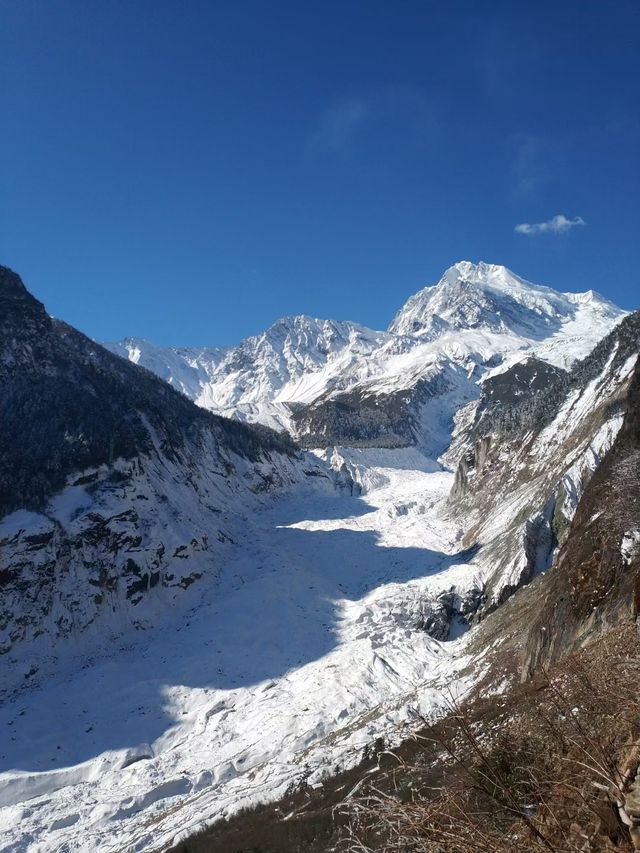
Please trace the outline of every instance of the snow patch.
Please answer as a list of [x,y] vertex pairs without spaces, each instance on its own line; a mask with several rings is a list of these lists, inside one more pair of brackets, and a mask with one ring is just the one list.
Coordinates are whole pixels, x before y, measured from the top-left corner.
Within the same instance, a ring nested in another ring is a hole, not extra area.
[[640,555],[640,528],[633,528],[625,533],[621,541],[620,552],[624,563],[628,565]]

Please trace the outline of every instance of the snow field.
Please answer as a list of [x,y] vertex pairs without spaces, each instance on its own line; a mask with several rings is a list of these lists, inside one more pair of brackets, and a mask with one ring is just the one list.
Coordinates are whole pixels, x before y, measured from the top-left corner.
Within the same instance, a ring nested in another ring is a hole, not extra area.
[[174,629],[145,631],[128,647],[64,678],[53,676],[37,689],[21,693],[0,710],[0,729],[5,733],[0,776],[0,845],[9,851],[152,851],[216,818],[283,794],[291,783],[304,779],[319,785],[324,775],[358,761],[365,745],[380,734],[396,741],[412,727],[412,709],[433,714],[455,687],[455,675],[467,662],[461,650],[465,639],[440,644],[418,627],[425,602],[438,592],[467,580],[470,568],[455,561],[458,535],[441,513],[453,475],[412,451],[340,451],[366,487],[362,498],[314,487],[282,498],[239,523],[219,582],[200,589],[201,600]]

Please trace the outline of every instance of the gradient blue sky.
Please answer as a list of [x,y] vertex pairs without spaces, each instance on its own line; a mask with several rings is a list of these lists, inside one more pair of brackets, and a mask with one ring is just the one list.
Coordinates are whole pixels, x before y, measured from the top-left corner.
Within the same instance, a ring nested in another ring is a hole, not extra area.
[[[299,313],[356,320],[383,328],[406,298],[460,258],[503,263],[528,279],[566,290],[596,289],[627,308],[640,305],[638,270],[640,204],[638,85],[640,81],[640,5],[637,1],[423,2],[220,2],[192,0],[3,0],[0,6],[2,49],[0,56],[0,261],[16,269],[48,309],[99,340],[138,334],[161,343],[228,344],[264,328],[281,315]],[[515,233],[515,225],[547,222],[559,214],[586,222],[559,232]]]

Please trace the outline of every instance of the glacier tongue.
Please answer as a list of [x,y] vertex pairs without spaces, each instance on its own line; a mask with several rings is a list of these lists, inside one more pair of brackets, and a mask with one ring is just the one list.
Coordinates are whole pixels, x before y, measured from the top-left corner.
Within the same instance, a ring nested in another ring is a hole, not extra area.
[[[357,763],[366,745],[378,737],[393,745],[412,732],[418,718],[440,714],[451,696],[463,696],[484,674],[482,657],[467,655],[466,613],[471,616],[488,583],[497,597],[502,585],[517,582],[526,552],[521,536],[523,507],[533,513],[560,479],[567,497],[614,439],[622,417],[592,424],[596,434],[584,433],[594,405],[604,416],[634,367],[629,357],[617,366],[615,349],[583,391],[570,395],[547,430],[539,434],[535,458],[538,472],[548,456],[553,463],[542,484],[538,473],[529,485],[517,479],[527,462],[510,457],[513,482],[493,506],[481,495],[465,519],[449,505],[454,475],[412,447],[398,450],[335,448],[317,454],[338,473],[336,490],[318,475],[229,522],[229,534],[237,544],[226,550],[220,579],[199,581],[197,602],[169,627],[150,628],[87,667],[63,668],[37,688],[19,693],[0,710],[0,727],[8,733],[0,759],[0,846],[16,850],[64,849],[70,853],[91,850],[100,853],[158,850],[241,808],[279,798],[294,783],[322,784],[324,776]],[[476,526],[480,518],[482,548],[465,547],[469,521]],[[495,578],[492,536],[503,551],[503,577]],[[579,445],[573,446],[573,425],[578,425]]]
[[[227,551],[225,570],[218,584],[199,583],[199,604],[172,630],[152,629],[95,665],[61,673],[1,708],[0,727],[11,735],[3,747],[0,781],[0,847],[30,838],[27,849],[87,850],[87,837],[93,851],[160,849],[178,835],[195,831],[200,823],[281,794],[293,782],[305,779],[314,784],[337,767],[357,762],[367,742],[381,734],[393,742],[411,729],[412,712],[433,714],[444,700],[443,689],[465,665],[464,638],[443,644],[425,632],[437,594],[454,586],[463,590],[476,580],[459,548],[458,531],[442,514],[453,476],[415,451],[338,451],[333,464],[347,464],[364,496],[329,490],[317,480],[241,520],[230,533],[239,545]],[[466,689],[464,679],[453,690]]]

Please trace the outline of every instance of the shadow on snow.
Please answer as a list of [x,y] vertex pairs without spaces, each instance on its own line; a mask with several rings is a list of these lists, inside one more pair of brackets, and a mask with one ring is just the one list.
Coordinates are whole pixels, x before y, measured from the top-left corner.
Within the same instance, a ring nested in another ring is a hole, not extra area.
[[[228,691],[254,686],[323,657],[337,646],[336,630],[341,600],[358,600],[382,584],[405,582],[430,575],[469,558],[469,552],[452,555],[426,549],[380,546],[377,532],[346,529],[316,530],[282,526],[309,519],[311,507],[301,503],[297,520],[290,506],[283,506],[268,539],[269,547],[238,554],[208,603],[188,614],[176,629],[153,630],[136,637],[135,645],[82,669],[65,682],[54,676],[41,687],[25,693],[0,708],[0,769],[52,770],[85,761],[105,751],[152,743],[179,720],[167,705],[166,687]],[[333,520],[359,517],[373,510],[361,499],[329,498],[317,519]]]

